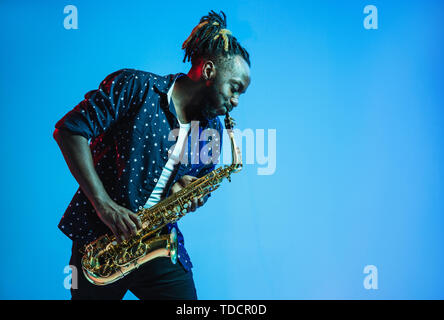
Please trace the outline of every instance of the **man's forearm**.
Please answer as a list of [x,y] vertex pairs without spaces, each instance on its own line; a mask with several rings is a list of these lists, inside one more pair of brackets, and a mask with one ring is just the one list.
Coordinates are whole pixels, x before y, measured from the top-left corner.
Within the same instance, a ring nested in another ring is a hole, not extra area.
[[81,188],[93,205],[109,200],[109,196],[106,191],[95,169],[91,152],[86,138],[80,135],[73,134],[68,131],[56,129],[54,132],[53,137],[57,142],[62,152],[66,162],[72,174],[79,184]]

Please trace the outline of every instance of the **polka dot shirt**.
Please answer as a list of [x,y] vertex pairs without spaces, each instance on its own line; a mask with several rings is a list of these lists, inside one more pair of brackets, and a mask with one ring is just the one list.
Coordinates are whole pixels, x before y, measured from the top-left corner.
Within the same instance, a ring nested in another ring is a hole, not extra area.
[[[170,135],[179,125],[173,102],[168,105],[167,96],[168,91],[178,77],[185,74],[173,74],[162,76],[143,71],[131,69],[122,69],[111,74],[104,79],[96,90],[89,91],[78,105],[57,122],[56,128],[84,136],[89,140],[94,162],[95,168],[109,195],[117,203],[135,212],[143,207],[154,188],[168,159],[169,150],[177,142]],[[165,192],[165,196],[169,195],[171,185],[185,174],[200,177],[215,169],[215,164],[195,155],[202,152],[211,157],[214,152],[220,153],[223,127],[218,117],[199,121],[194,130],[198,130],[200,139],[189,138],[186,159],[178,168],[174,178]],[[105,233],[112,234],[99,218],[84,192],[79,187],[57,227],[71,239],[85,244],[94,240]],[[184,238],[176,223],[165,226],[163,232],[169,232],[173,226],[178,229],[178,260],[188,270],[193,267],[184,245]]]

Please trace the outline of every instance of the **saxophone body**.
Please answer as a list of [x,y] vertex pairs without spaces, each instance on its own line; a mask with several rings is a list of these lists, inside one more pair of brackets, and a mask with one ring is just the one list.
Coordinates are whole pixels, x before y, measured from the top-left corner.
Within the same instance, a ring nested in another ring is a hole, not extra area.
[[172,264],[177,262],[177,233],[174,227],[169,234],[161,234],[162,229],[168,224],[175,222],[187,214],[193,199],[201,199],[215,191],[224,179],[231,181],[230,174],[239,172],[242,168],[240,152],[236,146],[232,129],[234,122],[227,112],[225,119],[225,125],[231,142],[232,164],[220,167],[194,181],[178,192],[149,208],[144,208],[137,212],[142,222],[142,227],[136,235],[119,243],[116,240],[115,236],[104,235],[85,246],[81,262],[84,275],[94,285],[106,285],[117,281],[147,262],[159,257],[170,257]]

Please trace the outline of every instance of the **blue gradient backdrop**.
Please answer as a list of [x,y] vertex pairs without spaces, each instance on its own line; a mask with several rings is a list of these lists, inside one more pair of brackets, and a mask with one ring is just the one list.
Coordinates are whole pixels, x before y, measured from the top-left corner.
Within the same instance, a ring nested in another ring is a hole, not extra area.
[[[71,296],[62,284],[66,275],[63,271],[69,260],[71,242],[57,228],[58,222],[77,187],[52,136],[54,124],[108,74],[123,67],[137,68],[161,74],[187,72],[189,65],[182,62],[181,44],[201,17],[211,9],[227,12],[229,28],[252,55],[252,84],[233,115],[241,129],[277,129],[277,166],[274,175],[257,176],[258,164],[249,166],[218,190],[204,208],[182,220],[180,224],[192,259],[198,296],[202,299],[444,299],[444,267],[443,198],[444,184],[443,38],[444,5],[443,1],[247,1],[10,1],[0,1],[0,63],[1,169],[0,299],[66,299]],[[363,28],[364,8],[368,3],[378,7],[379,30],[367,30]],[[65,30],[63,7],[70,4],[78,7],[79,30]],[[365,265],[375,265],[378,269],[379,290],[366,290],[363,285]]]

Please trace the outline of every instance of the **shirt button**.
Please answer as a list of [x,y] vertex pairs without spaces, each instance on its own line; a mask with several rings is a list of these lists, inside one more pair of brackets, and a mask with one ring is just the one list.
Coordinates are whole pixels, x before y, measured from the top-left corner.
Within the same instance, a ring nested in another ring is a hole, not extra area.
[[154,180],[154,182],[157,182],[158,181],[156,177]]

